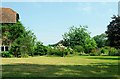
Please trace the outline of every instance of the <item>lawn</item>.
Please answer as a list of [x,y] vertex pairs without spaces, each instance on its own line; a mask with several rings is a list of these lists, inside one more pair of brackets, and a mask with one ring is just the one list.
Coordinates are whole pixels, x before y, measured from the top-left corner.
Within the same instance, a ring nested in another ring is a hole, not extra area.
[[65,57],[54,57],[38,56],[38,57],[20,58],[2,58],[2,76],[5,77],[119,77],[118,72],[118,60],[120,60],[120,58],[117,56],[83,56]]

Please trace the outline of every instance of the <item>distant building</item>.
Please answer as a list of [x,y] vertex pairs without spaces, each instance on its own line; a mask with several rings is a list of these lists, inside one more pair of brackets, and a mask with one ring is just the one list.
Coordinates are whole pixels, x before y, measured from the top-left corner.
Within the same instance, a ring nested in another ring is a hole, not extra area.
[[[19,14],[10,8],[0,8],[0,24],[12,24],[10,23],[14,24],[18,22],[17,21],[19,20]],[[3,46],[2,41],[2,35],[1,37],[2,33],[0,33],[1,34],[0,37],[0,47],[2,51],[4,51],[8,50],[8,46],[3,45],[5,46]],[[3,29],[0,29],[0,32],[3,32],[1,30]]]

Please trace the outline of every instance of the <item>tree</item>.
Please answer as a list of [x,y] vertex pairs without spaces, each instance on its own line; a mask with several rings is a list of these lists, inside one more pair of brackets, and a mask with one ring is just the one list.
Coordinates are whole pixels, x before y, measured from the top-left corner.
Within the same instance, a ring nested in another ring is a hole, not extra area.
[[34,46],[36,38],[34,34],[34,32],[33,34],[30,30],[26,30],[24,26],[23,26],[21,22],[18,21],[17,23],[13,24],[2,24],[2,37],[3,45],[7,45],[10,46],[10,52],[12,52],[15,57],[18,57],[18,55],[32,54],[30,53],[33,52],[34,48]]
[[64,33],[63,38],[64,44],[63,45],[72,47],[72,49],[75,45],[79,45],[83,46],[86,38],[89,38],[90,36],[87,30],[87,27],[85,26],[81,27],[83,26],[78,27],[78,28],[73,26],[72,28],[71,26],[69,32]]
[[86,53],[90,52],[90,50],[96,47],[96,41],[95,43],[94,39],[91,39],[90,34],[87,30],[87,27],[86,26],[74,27],[74,26],[70,28],[69,32],[67,32],[63,35],[63,39],[64,43],[63,45],[73,48],[76,46],[83,46],[81,47],[85,48]]
[[97,35],[92,38],[96,41],[97,44],[97,47],[100,48],[106,46],[107,42],[107,39],[106,34],[102,33],[104,34]]
[[115,15],[111,18],[113,19],[107,27],[107,29],[106,33],[108,38],[109,44],[112,48],[113,47],[120,48],[120,16],[115,16]]

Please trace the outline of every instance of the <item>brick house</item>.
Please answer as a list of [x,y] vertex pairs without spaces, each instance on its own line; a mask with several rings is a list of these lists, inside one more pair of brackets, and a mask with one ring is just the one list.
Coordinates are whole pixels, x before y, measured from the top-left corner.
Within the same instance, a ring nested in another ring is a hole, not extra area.
[[[10,8],[0,8],[0,24],[10,24],[8,23],[12,24],[15,24],[19,19],[19,14]],[[0,29],[0,45],[1,51],[7,51],[9,46],[3,45],[2,40],[2,29]]]

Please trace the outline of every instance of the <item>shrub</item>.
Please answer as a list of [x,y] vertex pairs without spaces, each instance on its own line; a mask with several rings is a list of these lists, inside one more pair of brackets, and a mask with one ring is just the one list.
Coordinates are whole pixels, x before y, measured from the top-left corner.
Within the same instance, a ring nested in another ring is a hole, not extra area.
[[24,54],[22,54],[18,55],[18,58],[28,58],[30,56],[26,53]]
[[112,46],[109,50],[109,56],[115,56],[115,53],[117,53],[117,49],[113,47]]
[[97,54],[95,53],[90,53],[90,56],[97,56]]
[[115,54],[116,56],[120,56],[120,49],[117,49],[117,52]]
[[77,44],[74,48],[75,52],[84,52],[84,48],[82,46],[78,45]]
[[120,55],[119,50],[119,48],[117,51],[117,49],[113,47],[106,46],[102,48],[101,49],[101,53],[103,53],[103,55],[114,56],[119,56]]
[[59,49],[55,49],[54,54],[55,55],[63,57],[63,51]]
[[63,57],[67,55],[73,54],[73,51],[71,49],[67,48],[54,47],[48,47],[47,50],[47,55],[52,55],[59,56]]
[[111,56],[115,56],[116,52],[117,54],[117,49],[113,47],[105,46],[104,48],[108,51],[108,55]]
[[35,52],[34,55],[46,55],[48,53],[46,53],[47,51],[47,47],[42,44],[41,42],[37,42],[35,48],[34,47]]
[[100,50],[101,54],[104,55],[108,55],[109,53],[109,52],[108,48],[104,47],[103,46]]
[[59,49],[56,49],[55,54],[54,52],[55,55],[63,57],[69,54],[69,50],[67,49],[61,49],[63,50]]
[[54,50],[50,47],[48,47],[47,50],[47,55],[54,55],[55,48]]
[[93,49],[92,51],[91,49],[90,56],[100,56],[101,54],[101,53],[99,49]]
[[6,51],[4,52],[2,52],[1,55],[3,57],[13,57],[13,56],[10,52]]

